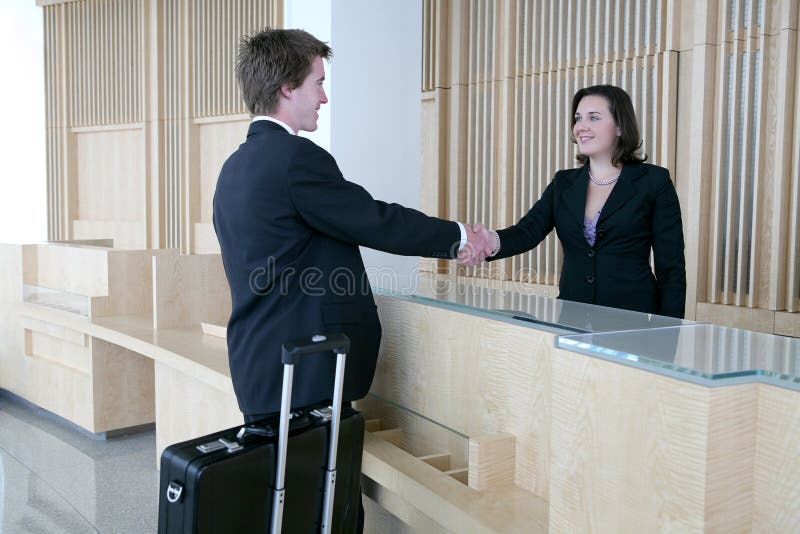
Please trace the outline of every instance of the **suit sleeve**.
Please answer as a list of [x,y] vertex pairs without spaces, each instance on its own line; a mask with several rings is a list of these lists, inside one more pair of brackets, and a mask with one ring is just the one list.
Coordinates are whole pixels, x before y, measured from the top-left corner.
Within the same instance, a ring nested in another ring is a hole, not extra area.
[[678,197],[667,170],[656,195],[652,226],[652,244],[659,299],[658,314],[680,318],[684,317],[685,310],[686,282],[684,243],[681,214]]
[[309,142],[302,144],[290,160],[288,172],[289,196],[299,214],[309,226],[322,233],[346,242],[400,255],[446,258],[455,258],[459,247],[461,236],[457,223],[429,216],[417,210],[376,200],[361,186],[344,179],[333,157],[326,151]]
[[554,228],[554,210],[555,184],[559,173],[548,185],[540,198],[523,217],[519,222],[512,226],[498,231],[501,244],[500,252],[496,256],[486,259],[490,261],[508,257],[529,251],[537,246]]

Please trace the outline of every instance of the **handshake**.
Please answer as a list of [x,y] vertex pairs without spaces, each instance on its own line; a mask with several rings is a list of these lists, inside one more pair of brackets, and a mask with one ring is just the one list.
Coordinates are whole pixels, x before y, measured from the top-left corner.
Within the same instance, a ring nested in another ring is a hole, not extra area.
[[497,232],[487,230],[482,224],[473,224],[475,225],[463,224],[467,234],[467,241],[463,248],[459,251],[456,260],[459,265],[471,266],[475,266],[489,257],[496,255],[500,249],[500,240]]

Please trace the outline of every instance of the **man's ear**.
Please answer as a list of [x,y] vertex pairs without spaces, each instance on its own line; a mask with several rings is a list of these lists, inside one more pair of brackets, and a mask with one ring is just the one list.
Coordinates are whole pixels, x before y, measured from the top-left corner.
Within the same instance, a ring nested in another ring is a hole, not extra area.
[[291,99],[293,91],[294,88],[292,87],[287,83],[288,84],[282,84],[280,88],[281,93],[285,98],[290,99]]

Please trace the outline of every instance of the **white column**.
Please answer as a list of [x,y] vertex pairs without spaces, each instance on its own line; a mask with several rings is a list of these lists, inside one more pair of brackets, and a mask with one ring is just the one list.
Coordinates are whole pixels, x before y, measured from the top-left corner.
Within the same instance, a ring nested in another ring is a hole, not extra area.
[[[333,64],[336,73],[330,105],[332,113],[331,150],[346,178],[362,185],[377,199],[419,209],[421,162],[421,53],[422,11],[421,0],[347,0],[332,3],[331,34],[334,53]],[[384,274],[388,273],[398,286],[406,287],[418,267],[418,258],[396,256],[362,248],[362,253],[369,273],[385,279]]]
[[0,143],[3,166],[0,181],[0,242],[31,242],[43,240],[47,237],[45,119],[43,9],[32,1],[20,2],[3,2],[0,6],[0,63],[3,67],[4,82],[0,86],[0,114],[3,118],[3,126],[0,130]]

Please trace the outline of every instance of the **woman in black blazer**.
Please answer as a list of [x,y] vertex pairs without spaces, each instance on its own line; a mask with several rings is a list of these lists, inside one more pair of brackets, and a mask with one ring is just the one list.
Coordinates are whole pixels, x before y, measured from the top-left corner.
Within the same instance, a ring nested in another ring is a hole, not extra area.
[[[683,232],[679,202],[667,169],[644,163],[646,158],[640,151],[642,143],[630,97],[623,89],[609,85],[600,85],[578,90],[572,101],[572,139],[579,147],[577,160],[584,165],[578,168],[558,171],[540,198],[518,223],[495,233],[496,252],[489,260],[504,258],[528,251],[535,247],[555,228],[563,249],[563,263],[559,286],[562,299],[682,318],[684,314],[686,285]],[[651,249],[654,257],[654,273],[649,261]]]

